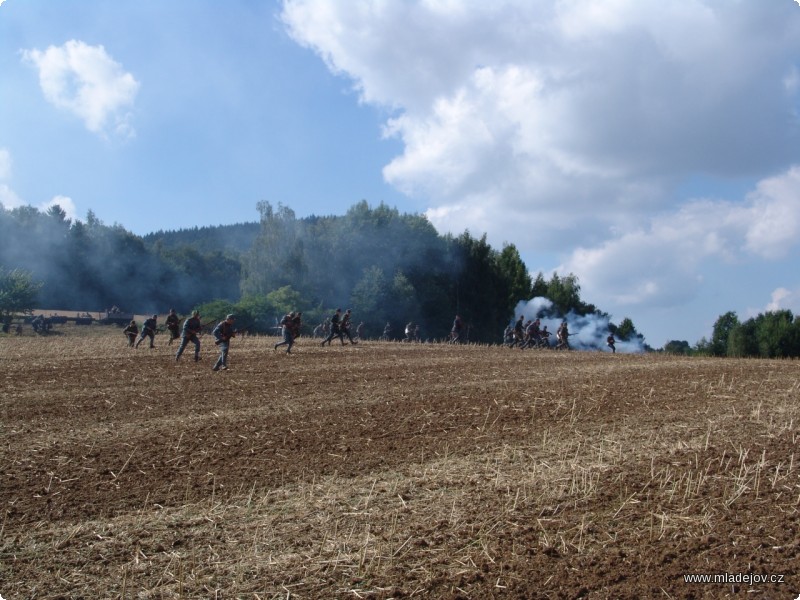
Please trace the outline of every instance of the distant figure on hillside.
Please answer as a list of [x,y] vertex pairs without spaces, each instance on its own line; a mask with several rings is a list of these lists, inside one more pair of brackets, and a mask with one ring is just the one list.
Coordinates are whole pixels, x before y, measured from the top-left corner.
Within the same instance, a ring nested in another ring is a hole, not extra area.
[[607,338],[607,346],[611,349],[612,353],[615,353],[615,338],[613,333],[611,333]]
[[381,340],[386,341],[388,341],[390,338],[392,328],[390,322],[387,321],[384,328],[381,338]]
[[128,340],[128,347],[134,347],[135,342],[137,336],[139,332],[138,326],[135,321],[136,320],[131,320],[129,324],[123,331]]
[[412,321],[406,325],[405,330],[405,335],[404,342],[410,342],[414,341],[416,334],[416,324]]
[[196,362],[200,360],[200,343],[199,336],[202,330],[202,324],[200,320],[200,312],[195,310],[190,317],[185,320],[183,325],[180,345],[176,354],[176,362],[179,360],[189,342],[193,343],[195,347],[194,357]]
[[179,322],[180,322],[179,318],[176,313],[174,308],[171,308],[165,322],[167,329],[170,333],[170,337],[168,345],[171,345],[174,340],[179,338],[180,332]]
[[235,315],[229,313],[224,320],[217,324],[212,333],[215,338],[215,343],[218,347],[220,354],[213,368],[214,371],[223,370],[227,370],[228,366],[227,363],[230,341],[237,333],[233,326],[235,319]]
[[144,321],[139,339],[136,343],[135,347],[137,348],[146,336],[150,339],[150,349],[154,348],[154,338],[157,326],[157,315],[153,315]]

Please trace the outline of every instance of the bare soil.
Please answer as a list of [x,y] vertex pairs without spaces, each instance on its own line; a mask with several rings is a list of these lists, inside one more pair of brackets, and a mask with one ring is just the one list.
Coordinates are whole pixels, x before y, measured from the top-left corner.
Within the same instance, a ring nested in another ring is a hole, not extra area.
[[[704,359],[649,355],[512,350],[502,347],[367,342],[321,348],[316,340],[301,339],[291,355],[272,349],[277,338],[234,339],[228,371],[212,372],[215,348],[206,336],[200,363],[191,360],[191,346],[178,364],[165,336],[156,337],[156,349],[129,349],[118,328],[63,328],[48,337],[0,336],[0,595],[7,600],[26,598],[773,598],[796,599],[800,593],[800,406],[800,362]],[[730,574],[728,583],[686,583],[684,574]],[[742,582],[739,574],[783,577],[783,583]]]

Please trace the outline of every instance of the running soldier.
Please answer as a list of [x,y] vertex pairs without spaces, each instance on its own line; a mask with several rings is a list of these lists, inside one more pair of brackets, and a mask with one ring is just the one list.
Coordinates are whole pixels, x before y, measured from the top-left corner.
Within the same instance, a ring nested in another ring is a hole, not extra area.
[[142,328],[139,339],[136,343],[135,348],[138,348],[140,343],[144,340],[145,337],[149,337],[150,341],[150,349],[154,348],[154,338],[157,326],[157,315],[154,314],[143,322]]
[[233,326],[235,319],[235,315],[229,313],[224,320],[217,324],[212,333],[215,338],[215,343],[219,348],[220,355],[213,368],[214,371],[223,370],[227,370],[227,363],[230,341],[237,333]]
[[612,353],[615,353],[615,338],[613,333],[611,333],[607,338],[607,346],[611,349]]
[[281,327],[282,327],[283,341],[275,344],[273,349],[276,350],[279,346],[288,345],[286,353],[291,353],[291,349],[293,345],[295,336],[294,327],[294,322],[295,314],[292,311],[284,316],[280,323]]
[[194,360],[200,361],[200,343],[199,336],[202,330],[202,324],[200,320],[200,312],[195,310],[190,317],[185,320],[182,329],[181,342],[177,351],[175,360],[178,362],[181,356],[189,342],[193,343],[195,347]]
[[174,308],[171,308],[165,322],[166,327],[170,334],[170,338],[168,344],[171,345],[173,341],[179,338],[180,327],[179,326],[179,318],[176,313]]
[[563,321],[561,325],[557,331],[557,342],[556,349],[570,349],[568,339],[570,334],[569,333],[567,322]]
[[123,331],[128,340],[128,346],[133,348],[137,336],[139,332],[138,326],[135,321],[136,320],[131,320],[129,324]]
[[[353,340],[353,338],[350,332],[351,326],[351,309],[347,309],[344,314],[340,325],[342,334],[346,335],[352,345],[356,344],[357,342]],[[342,342],[343,344],[343,337]]]
[[341,321],[342,317],[341,312],[341,308],[337,308],[330,320],[330,332],[326,338],[322,341],[320,345],[323,346],[327,343],[330,347],[331,340],[337,336],[340,340],[342,345],[344,345],[343,334],[341,330]]

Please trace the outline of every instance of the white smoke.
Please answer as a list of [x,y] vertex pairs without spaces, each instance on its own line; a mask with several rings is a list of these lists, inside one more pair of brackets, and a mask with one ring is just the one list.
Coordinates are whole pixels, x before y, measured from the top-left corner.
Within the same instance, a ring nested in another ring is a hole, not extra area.
[[[586,351],[610,351],[606,343],[607,338],[611,331],[609,317],[595,314],[581,315],[571,312],[562,318],[557,315],[552,302],[545,297],[536,297],[528,301],[520,301],[515,310],[515,319],[522,315],[525,321],[539,318],[542,329],[546,326],[551,335],[551,345],[555,343],[555,333],[562,322],[566,320],[570,334],[569,342],[572,349]],[[643,340],[639,337],[629,341],[616,340],[616,351],[622,353],[641,353],[645,351]]]

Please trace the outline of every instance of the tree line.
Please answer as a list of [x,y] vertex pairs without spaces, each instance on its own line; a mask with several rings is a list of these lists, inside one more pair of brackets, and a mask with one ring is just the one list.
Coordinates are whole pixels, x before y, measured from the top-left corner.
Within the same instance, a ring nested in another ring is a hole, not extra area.
[[778,310],[761,313],[742,322],[734,311],[730,311],[718,317],[713,327],[711,339],[702,338],[693,348],[685,341],[671,341],[665,346],[664,351],[680,354],[691,354],[725,357],[793,358],[800,357],[800,317],[795,317],[790,310]]
[[[574,314],[608,315],[580,299],[580,285],[574,275],[544,277],[540,272],[533,280],[513,243],[498,250],[468,231],[456,236],[439,234],[423,215],[402,213],[384,204],[373,207],[363,200],[341,215],[298,218],[290,207],[258,202],[258,223],[153,233],[140,238],[117,224],[108,227],[90,211],[85,221],[71,221],[57,205],[43,212],[28,206],[0,212],[0,266],[29,273],[33,281],[40,282],[37,306],[67,310],[103,310],[114,305],[136,313],[159,312],[172,308],[183,314],[199,307],[209,318],[236,311],[238,326],[255,331],[270,331],[280,316],[290,310],[303,310],[306,324],[319,322],[337,307],[352,308],[357,323],[363,320],[369,336],[378,337],[388,321],[398,336],[409,320],[419,324],[423,338],[445,339],[456,314],[460,315],[473,342],[498,342],[506,325],[514,318],[515,305],[539,295],[552,301],[551,316]],[[628,318],[609,327],[620,336],[641,336]]]

